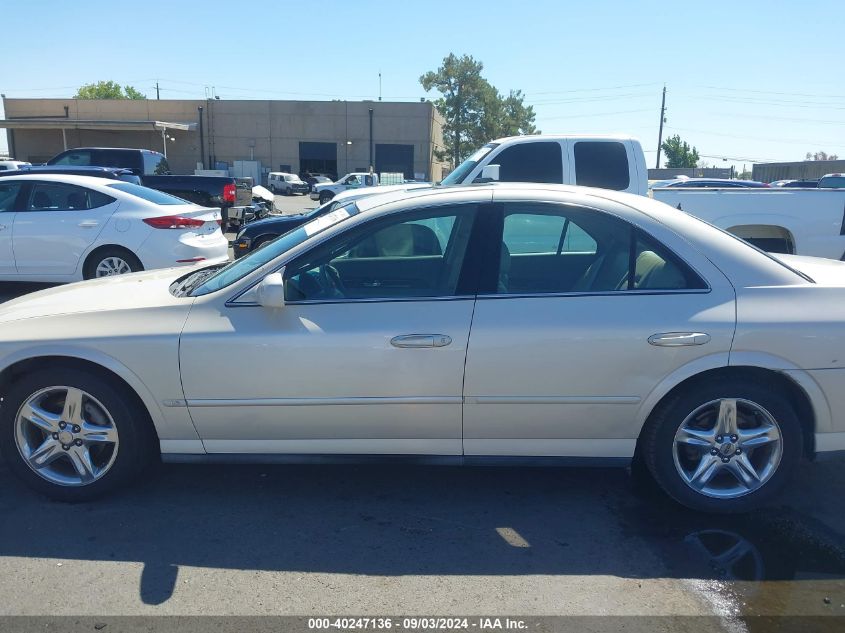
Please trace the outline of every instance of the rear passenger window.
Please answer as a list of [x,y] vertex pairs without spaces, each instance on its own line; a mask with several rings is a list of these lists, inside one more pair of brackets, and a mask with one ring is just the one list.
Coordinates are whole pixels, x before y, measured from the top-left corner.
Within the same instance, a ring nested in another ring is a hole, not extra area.
[[499,181],[507,182],[563,183],[562,149],[559,143],[550,141],[530,142],[517,144],[507,148],[497,155],[490,159],[490,164],[498,164],[500,168]]
[[33,186],[27,207],[27,211],[61,211],[86,210],[104,206],[114,201],[114,198],[99,192],[72,185],[60,183],[38,183]]
[[496,283],[496,294],[531,294],[583,292],[623,292],[631,290],[665,290],[704,289],[707,285],[688,267],[663,246],[622,220],[597,211],[537,203],[507,203],[505,211]]
[[12,211],[15,210],[15,202],[21,188],[21,183],[7,182],[0,183],[0,212]]
[[72,151],[67,153],[60,158],[54,161],[52,161],[48,164],[76,166],[91,166],[91,155],[90,151],[84,150],[82,151]]
[[600,141],[581,141],[575,143],[574,152],[576,176],[576,185],[587,186],[616,190],[626,190],[630,184],[630,169],[625,146],[620,142]]

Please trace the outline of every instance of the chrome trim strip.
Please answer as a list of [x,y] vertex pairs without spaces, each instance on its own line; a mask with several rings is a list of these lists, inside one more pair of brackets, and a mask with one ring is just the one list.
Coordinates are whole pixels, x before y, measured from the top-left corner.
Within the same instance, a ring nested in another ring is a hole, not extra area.
[[462,404],[463,400],[461,396],[421,396],[419,397],[356,397],[334,398],[266,398],[244,399],[188,399],[186,404],[190,407],[209,407],[292,406],[339,406],[362,405],[408,405],[431,404]]
[[346,454],[411,455],[415,454],[430,455],[461,455],[461,441],[460,437],[442,439],[434,438],[406,439],[355,438],[343,439],[283,439],[251,440],[231,440],[217,439],[203,440],[207,453],[265,454],[269,453],[292,454]]
[[511,456],[562,457],[619,458],[632,458],[636,447],[636,439],[593,439],[559,438],[515,439],[510,438],[488,439],[464,438],[464,455]]
[[488,404],[640,404],[641,398],[636,396],[516,396],[468,396],[464,398],[466,404],[477,404],[481,405]]

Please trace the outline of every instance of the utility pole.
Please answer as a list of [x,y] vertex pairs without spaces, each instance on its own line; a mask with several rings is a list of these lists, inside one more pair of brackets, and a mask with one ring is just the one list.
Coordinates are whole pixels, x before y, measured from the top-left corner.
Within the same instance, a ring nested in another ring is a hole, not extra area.
[[657,149],[656,169],[660,169],[660,159],[662,140],[663,127],[665,120],[665,110],[666,92],[666,88],[664,84],[662,95],[662,101],[660,118],[659,133]]
[[379,96],[378,100],[382,102],[382,76],[381,72],[378,73],[379,79]]
[[160,96],[159,85],[158,80],[156,83],[156,99],[159,100],[160,100]]
[[373,157],[373,118],[374,112],[373,108],[369,108],[368,112],[369,114],[369,170],[372,175],[374,170]]

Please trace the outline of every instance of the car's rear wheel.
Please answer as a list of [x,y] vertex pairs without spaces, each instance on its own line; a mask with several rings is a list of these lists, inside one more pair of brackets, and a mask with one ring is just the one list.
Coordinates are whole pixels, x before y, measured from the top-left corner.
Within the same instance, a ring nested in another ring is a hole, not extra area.
[[325,204],[331,200],[334,196],[331,192],[321,192],[319,196],[319,200],[320,204]]
[[710,512],[745,512],[769,501],[785,486],[800,461],[802,452],[802,429],[792,404],[773,386],[750,381],[731,381],[724,377],[699,383],[670,398],[653,413],[643,431],[641,446],[646,465],[660,486],[677,501],[693,509]]
[[156,456],[155,434],[145,413],[134,406],[135,400],[119,383],[89,370],[72,367],[35,370],[25,374],[12,384],[4,395],[3,406],[0,410],[0,449],[13,472],[32,488],[55,499],[63,501],[79,501],[94,498],[126,483],[139,474]]
[[83,278],[89,279],[126,274],[143,270],[143,266],[138,258],[127,250],[119,248],[107,248],[90,255],[83,269]]

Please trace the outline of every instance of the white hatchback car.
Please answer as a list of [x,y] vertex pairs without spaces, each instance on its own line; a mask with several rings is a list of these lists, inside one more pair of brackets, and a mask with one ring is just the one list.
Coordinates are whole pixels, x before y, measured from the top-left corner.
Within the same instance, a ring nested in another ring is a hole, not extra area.
[[[556,185],[493,184],[426,189],[365,197],[313,219],[229,265],[185,272],[156,271],[45,290],[0,306],[0,446],[12,470],[34,488],[60,499],[86,499],[126,482],[160,455],[170,461],[321,459],[351,455],[455,463],[627,464],[640,459],[670,496],[693,508],[710,511],[743,511],[773,499],[802,460],[845,451],[845,262],[809,258],[773,258],[731,235],[667,205],[636,195]],[[229,371],[234,358],[250,371]]]
[[202,207],[165,193],[127,182],[84,176],[44,174],[0,177],[0,281],[21,281],[65,282],[166,267],[220,263],[228,260],[228,242],[220,229],[221,210]]

